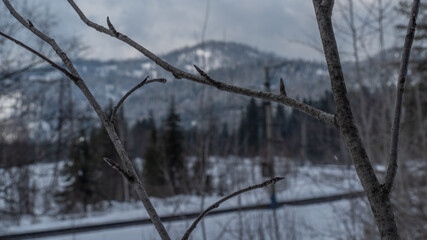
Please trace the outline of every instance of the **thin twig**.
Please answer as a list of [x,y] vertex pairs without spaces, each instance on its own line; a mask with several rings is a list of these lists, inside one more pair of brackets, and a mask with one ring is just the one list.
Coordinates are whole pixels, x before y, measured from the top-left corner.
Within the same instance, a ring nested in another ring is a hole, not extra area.
[[411,11],[409,22],[407,28],[407,32],[402,52],[398,82],[396,90],[396,96],[395,109],[392,127],[390,152],[389,159],[389,163],[385,179],[384,187],[386,192],[390,194],[397,171],[398,146],[400,127],[402,104],[405,83],[407,75],[409,60],[412,46],[415,34],[416,24],[416,20],[418,13],[419,8],[420,0],[414,0]]
[[265,187],[271,184],[275,184],[275,183],[284,179],[283,177],[275,177],[260,184],[254,185],[237,191],[219,200],[210,206],[197,217],[192,224],[185,233],[183,237],[182,236],[182,240],[187,240],[189,237],[191,233],[196,227],[197,225],[202,219],[205,216],[214,209],[219,207],[222,203],[234,197],[246,192]]
[[347,95],[347,89],[342,68],[337,45],[333,29],[331,15],[334,3],[332,0],[313,0],[313,3],[321,39],[328,68],[333,95],[336,108],[336,123],[343,137],[344,142],[348,149],[355,168],[359,175],[362,185],[367,192],[373,194],[381,186],[367,155],[366,150],[361,140],[357,129],[354,123],[353,113]]
[[22,47],[27,50],[36,55],[51,65],[55,68],[62,72],[68,77],[72,80],[74,81],[79,78],[75,76],[65,69],[61,67],[57,64],[39,52],[25,44],[14,38],[0,31],[0,35],[9,40]]
[[110,116],[110,122],[113,122],[117,111],[126,99],[135,91],[145,85],[151,83],[155,82],[166,83],[167,80],[163,78],[154,79],[148,80],[149,76],[146,77],[146,78],[130,90],[126,93],[114,107]]
[[117,38],[119,35],[119,34],[115,29],[115,28],[111,22],[110,21],[109,17],[107,17],[107,24],[109,28],[116,36]]
[[219,89],[220,87],[220,86],[219,82],[213,79],[206,73],[202,70],[196,65],[193,65],[197,72],[204,78],[210,82]]
[[288,96],[287,95],[283,79],[281,77],[280,80],[280,94],[284,96]]
[[68,57],[65,53],[57,44],[54,39],[51,38],[46,35],[39,30],[32,24],[30,20],[27,19],[27,20],[22,17],[13,7],[8,0],[3,0],[3,2],[6,6],[15,19],[17,19],[21,24],[32,32],[38,37],[42,40],[49,44],[61,59],[71,73],[77,77],[81,78],[80,77],[77,71]]
[[334,3],[334,0],[313,0],[314,8],[321,39],[328,68],[332,91],[334,98],[336,109],[336,123],[346,146],[349,152],[356,171],[363,188],[367,195],[375,221],[382,239],[400,239],[389,196],[383,194],[381,182],[379,182],[362,141],[359,133],[354,123],[353,113],[347,95],[347,90],[337,45],[333,28],[331,16]]
[[[0,77],[0,81],[4,79],[12,77],[15,75],[28,71],[28,70],[33,68],[38,65],[45,62],[44,60],[38,60],[18,69],[14,70],[10,72],[3,73]],[[6,34],[2,34],[3,37]],[[10,39],[8,40],[12,40],[12,41],[14,40]],[[13,37],[8,36],[11,38]]]
[[165,70],[171,73],[176,79],[185,79],[207,85],[213,86],[223,91],[234,93],[251,97],[254,97],[269,101],[275,102],[292,107],[307,114],[312,117],[330,125],[334,125],[334,115],[325,112],[299,101],[286,96],[261,91],[257,91],[232,85],[218,80],[210,81],[204,77],[195,75],[184,71],[173,66],[162,59],[127,36],[117,31],[113,32],[112,30],[95,23],[89,20],[75,3],[73,0],[67,0],[79,16],[84,23],[98,31],[111,36],[129,45],[150,59]]
[[114,169],[118,171],[121,174],[131,183],[135,182],[136,180],[134,176],[130,173],[127,171],[116,162],[114,160],[104,157],[103,160],[110,166]]
[[[160,236],[164,240],[170,240],[170,237],[152,204],[144,187],[139,179],[126,151],[115,130],[114,125],[110,122],[108,117],[103,110],[75,68],[73,64],[66,54],[57,44],[54,39],[49,37],[36,28],[33,24],[29,24],[13,7],[8,0],[2,0],[11,13],[21,24],[32,32],[38,37],[50,45],[54,50],[71,73],[75,78],[74,82],[84,95],[97,114],[104,126],[106,131],[118,154],[125,170],[133,176],[136,180],[131,183],[138,195]],[[72,77],[67,74],[67,76]]]

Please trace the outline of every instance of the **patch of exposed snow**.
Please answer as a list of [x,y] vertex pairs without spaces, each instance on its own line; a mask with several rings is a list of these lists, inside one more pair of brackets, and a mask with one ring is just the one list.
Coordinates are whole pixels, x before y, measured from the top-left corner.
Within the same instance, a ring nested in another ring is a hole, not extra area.
[[142,69],[149,70],[151,67],[151,63],[145,63],[141,64]]
[[[289,159],[276,157],[275,162],[275,169],[277,176],[284,176],[286,179],[276,184],[277,200],[298,199],[352,191],[362,189],[353,168],[345,166],[331,165],[313,166],[315,165],[295,166]],[[338,202],[295,207],[291,206],[286,206],[276,210],[281,235],[288,239],[339,239],[350,234],[348,230],[348,215],[344,214],[353,206],[351,200],[342,200]],[[63,218],[50,216],[40,217],[36,225],[31,217],[24,218],[20,226],[3,227],[3,232],[13,233],[38,230],[74,226],[80,226],[149,217],[139,201],[125,203],[111,202],[110,206],[103,211],[90,211],[86,216],[70,215]],[[261,173],[260,158],[220,157],[208,157],[208,173],[212,178],[213,187],[217,189],[222,186],[225,194],[265,181]],[[260,228],[266,239],[271,239],[269,235],[272,229],[272,210],[260,210],[256,211],[219,215],[205,218],[206,232],[209,239],[237,239],[241,220],[244,224],[243,239],[260,239]],[[157,233],[152,225],[140,226],[98,231],[48,238],[51,239],[131,239],[157,239]],[[154,206],[161,216],[189,212],[200,212],[201,197],[194,195],[178,195],[165,199],[151,198]],[[229,200],[221,205],[220,209],[261,203],[269,203],[270,199],[269,189],[259,189]],[[54,164],[35,164],[31,166],[34,179],[41,188],[48,187],[51,182]],[[190,220],[166,223],[166,227],[172,236],[181,236],[191,223],[191,219]],[[205,197],[204,208],[221,198],[218,194],[212,194]],[[202,234],[200,224],[192,235],[194,239],[202,239]],[[193,165],[197,158],[193,157],[188,159]],[[354,229],[353,233],[360,234],[361,230]],[[64,185],[65,179],[61,179],[60,187]],[[134,160],[140,164],[142,159]],[[36,204],[41,208],[41,201]]]
[[0,120],[4,120],[10,118],[15,112],[16,114],[17,109],[20,109],[22,104],[22,97],[21,93],[18,92],[7,95],[0,95]]
[[208,50],[198,49],[196,51],[196,55],[202,57],[206,58],[206,59],[210,57],[212,54],[212,52]]

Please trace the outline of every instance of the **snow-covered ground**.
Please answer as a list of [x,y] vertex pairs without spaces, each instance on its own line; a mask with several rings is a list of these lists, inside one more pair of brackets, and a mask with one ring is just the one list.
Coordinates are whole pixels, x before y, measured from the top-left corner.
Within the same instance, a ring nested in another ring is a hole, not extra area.
[[[287,206],[277,209],[275,217],[272,210],[261,210],[245,212],[238,212],[206,217],[204,223],[207,239],[275,239],[274,223],[277,222],[279,233],[282,239],[346,239],[358,236],[363,232],[361,221],[369,216],[368,208],[362,199],[355,199],[305,206]],[[277,176],[284,176],[286,179],[276,184],[277,201],[315,197],[361,190],[360,184],[353,169],[345,166],[330,165],[314,166],[310,165],[298,166],[289,163],[288,159],[276,159],[276,166],[275,171]],[[141,205],[138,201],[128,203],[113,202],[104,211],[93,211],[85,215],[64,216],[40,216],[36,218],[28,216],[22,218],[19,225],[12,225],[0,220],[0,234],[7,234],[47,229],[95,224],[149,217]],[[226,186],[227,193],[264,181],[259,164],[255,164],[259,159],[223,158],[210,157],[209,173],[213,176],[213,184],[217,189],[219,185]],[[120,239],[158,239],[155,229],[150,225],[144,225],[60,236],[42,239],[91,239],[95,240]],[[164,199],[152,198],[153,205],[161,216],[200,211],[201,207],[201,196],[180,195]],[[223,203],[219,208],[226,208],[261,203],[268,203],[270,198],[267,189],[257,189]],[[47,187],[51,181],[54,164],[36,164],[31,167],[32,178],[39,184],[40,188]],[[165,223],[166,227],[174,239],[179,239],[191,223],[191,220]],[[204,208],[218,200],[220,196],[214,194],[206,197],[204,201]],[[192,233],[192,239],[203,239],[202,223]],[[40,206],[43,202],[35,202]]]

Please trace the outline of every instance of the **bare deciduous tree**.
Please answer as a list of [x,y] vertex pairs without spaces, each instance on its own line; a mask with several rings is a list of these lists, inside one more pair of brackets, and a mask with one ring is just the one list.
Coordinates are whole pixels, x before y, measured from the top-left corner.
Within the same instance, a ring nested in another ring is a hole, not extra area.
[[[313,0],[314,7],[328,69],[336,107],[336,114],[334,115],[322,111],[284,95],[252,90],[235,86],[213,79],[202,70],[195,66],[200,76],[195,75],[174,67],[116,29],[107,16],[107,28],[90,21],[72,0],[68,0],[73,9],[88,26],[100,32],[122,41],[137,50],[178,79],[185,79],[217,88],[220,90],[280,103],[292,107],[309,115],[327,124],[334,125],[340,132],[353,163],[359,178],[366,193],[379,231],[382,239],[400,239],[390,200],[390,196],[396,173],[400,118],[402,105],[402,98],[407,71],[410,52],[414,36],[419,5],[420,0],[414,0],[409,21],[407,33],[405,40],[401,62],[392,132],[391,149],[386,178],[382,183],[378,180],[354,122],[353,115],[347,95],[347,91],[331,19],[334,4],[334,0]],[[5,34],[0,34],[37,55],[62,72],[75,83],[83,93],[100,118],[120,157],[121,165],[109,159],[105,160],[124,175],[137,192],[158,232],[162,239],[171,239],[160,220],[147,195],[115,130],[111,120],[101,108],[68,57],[56,43],[54,39],[50,38],[37,29],[31,22],[24,19],[16,12],[8,0],[2,0],[15,18],[24,26],[52,47],[65,65],[67,69],[61,67],[46,57],[22,43]],[[197,219],[184,237],[186,239],[197,223],[210,210],[218,205],[213,205]]]

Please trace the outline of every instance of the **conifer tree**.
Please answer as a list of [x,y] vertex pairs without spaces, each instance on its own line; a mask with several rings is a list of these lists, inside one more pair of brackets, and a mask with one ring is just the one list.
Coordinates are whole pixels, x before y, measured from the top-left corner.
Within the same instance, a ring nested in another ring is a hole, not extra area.
[[[125,179],[113,169],[106,164],[102,159],[106,157],[115,160],[119,158],[112,142],[110,141],[107,133],[103,126],[93,128],[90,138],[89,144],[93,161],[98,164],[99,176],[97,184],[97,188],[102,196],[104,200],[117,200],[121,201],[125,200],[124,188],[126,184],[124,184]],[[126,123],[124,118],[123,107],[115,117],[115,128],[120,138],[125,145],[126,143],[125,139],[126,135]],[[112,102],[108,108],[108,109],[112,109]]]
[[154,122],[152,115],[153,115],[151,111],[149,120],[145,118],[141,120],[137,120],[135,124],[133,126],[130,132],[131,143],[130,146],[130,153],[131,151],[133,157],[143,157],[145,153],[146,148],[148,147],[148,143],[151,135],[151,130],[153,126]]
[[219,137],[219,141],[218,146],[219,144],[219,155],[223,156],[227,156],[231,147],[230,135],[229,133],[227,121],[222,124],[222,129]]
[[247,125],[246,116],[242,114],[240,121],[239,126],[237,133],[238,141],[238,154],[241,155],[245,155],[247,152],[247,140],[248,136],[247,131]]
[[151,116],[151,122],[152,122],[149,142],[144,154],[143,171],[143,181],[146,186],[147,191],[149,195],[156,196],[164,196],[165,192],[160,190],[166,186],[166,180],[164,175],[165,167],[162,155],[158,145],[157,136],[157,132],[155,124]]
[[278,104],[277,103],[276,112],[274,118],[274,126],[276,130],[277,135],[275,137],[279,139],[284,138],[286,134],[285,135],[286,127],[286,118],[284,108],[282,105]]
[[244,154],[248,154],[251,156],[257,155],[259,148],[260,126],[261,125],[260,120],[260,111],[258,106],[255,100],[251,99],[246,109],[246,113],[244,117],[241,122],[241,125],[239,129],[240,135],[240,139],[244,139],[245,150]]
[[99,200],[96,189],[97,176],[96,169],[97,169],[89,150],[89,146],[84,131],[82,131],[79,137],[73,140],[70,149],[69,160],[62,170],[62,173],[66,178],[67,185],[61,191],[56,194],[56,201],[62,205],[61,212],[82,211],[87,212],[87,205],[95,202]]
[[171,184],[175,193],[182,193],[186,191],[187,179],[188,181],[186,167],[184,155],[183,142],[184,138],[179,124],[180,122],[180,116],[176,112],[174,99],[172,99],[167,118],[165,123],[164,130],[163,139],[164,143],[165,165],[169,180],[171,181]]
[[258,152],[259,144],[260,119],[260,116],[259,109],[254,99],[251,99],[249,104],[247,108],[246,117],[247,124],[248,142],[249,154],[254,155]]

